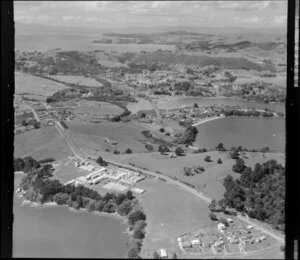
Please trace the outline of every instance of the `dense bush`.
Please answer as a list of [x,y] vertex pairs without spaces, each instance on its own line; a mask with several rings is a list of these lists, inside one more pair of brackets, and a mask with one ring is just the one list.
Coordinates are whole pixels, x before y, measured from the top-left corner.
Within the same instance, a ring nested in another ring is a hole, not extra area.
[[38,169],[40,167],[40,163],[31,157],[24,157],[23,159],[21,158],[14,158],[14,171],[25,171],[23,172],[27,173],[34,170]]
[[246,166],[245,165],[245,161],[243,159],[239,158],[237,159],[236,160],[236,164],[233,165],[232,170],[233,171],[237,173],[241,173],[245,170]]
[[105,162],[101,156],[99,156],[96,160],[97,163],[101,166],[107,166],[108,165],[106,161]]
[[184,155],[184,151],[183,148],[179,147],[178,146],[175,150],[175,154],[178,156],[180,156]]
[[235,181],[233,179],[229,174],[224,180],[223,184],[226,190],[224,195],[226,206],[233,208],[239,211],[248,213],[249,216],[273,225],[276,228],[283,231],[285,223],[285,171],[283,167],[274,160],[270,160],[262,164],[257,163],[253,169],[249,167],[245,167],[239,179]]
[[218,164],[222,164],[224,162],[219,158],[217,161]]
[[47,163],[55,161],[55,159],[53,158],[44,158],[46,159],[39,160],[38,163]]
[[126,154],[131,154],[132,152],[133,151],[129,148],[128,147],[125,151]]
[[182,135],[175,140],[175,143],[180,144],[184,144],[191,145],[196,139],[196,135],[197,137],[198,130],[197,128],[193,126],[189,126],[182,134]]
[[212,162],[211,156],[206,156],[204,159],[204,161],[208,162]]

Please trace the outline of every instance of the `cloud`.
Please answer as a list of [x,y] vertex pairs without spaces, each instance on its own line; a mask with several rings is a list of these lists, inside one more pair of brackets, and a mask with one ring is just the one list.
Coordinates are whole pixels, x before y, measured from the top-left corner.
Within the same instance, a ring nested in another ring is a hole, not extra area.
[[34,16],[30,15],[15,15],[15,21],[26,23],[35,23],[42,24],[47,22],[51,20],[51,17],[47,15]]
[[277,25],[281,25],[286,24],[287,20],[287,16],[285,15],[281,15],[283,16],[275,16],[273,22]]
[[217,1],[219,2],[214,2],[213,4],[216,9],[230,10],[241,11],[254,11],[261,10],[271,7],[269,8],[273,8],[277,6],[277,4],[273,1],[243,1],[239,2],[235,1]]
[[262,20],[262,19],[256,16],[255,17],[247,18],[234,17],[233,21],[234,19],[234,21],[239,23],[254,24],[260,23]]

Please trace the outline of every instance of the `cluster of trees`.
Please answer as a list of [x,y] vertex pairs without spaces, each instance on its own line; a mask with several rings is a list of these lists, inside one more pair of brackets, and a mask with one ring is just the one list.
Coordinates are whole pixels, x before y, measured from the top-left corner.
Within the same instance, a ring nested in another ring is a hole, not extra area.
[[207,152],[207,149],[205,148],[200,148],[196,150],[192,153],[203,153]]
[[285,168],[274,160],[270,160],[262,164],[257,163],[253,169],[244,165],[242,161],[237,162],[236,170],[241,174],[239,178],[234,181],[232,175],[229,175],[225,178],[223,184],[226,190],[223,203],[230,208],[234,208],[239,211],[247,213],[251,217],[271,224],[278,230],[284,230],[285,216]]
[[180,137],[176,138],[175,143],[179,144],[183,144],[190,145],[196,140],[196,135],[197,137],[198,130],[197,128],[193,126],[189,126],[182,134]]
[[200,166],[196,166],[188,167],[185,166],[183,169],[185,177],[186,176],[193,176],[197,174],[200,174],[205,171],[204,167]]
[[245,111],[236,109],[225,109],[227,110],[222,110],[222,112],[220,112],[226,116],[245,116],[249,117],[251,116],[256,117],[261,116],[266,117],[270,117],[274,116],[273,112],[269,111],[266,111],[260,112],[254,109]]
[[142,132],[143,136],[148,139],[151,143],[161,145],[168,147],[172,146],[171,145],[170,143],[160,138],[153,136],[153,134],[149,132],[151,131],[145,130],[143,131]]
[[104,160],[100,155],[96,160],[96,161],[100,166],[104,166],[104,167],[108,165],[109,164],[105,161]]
[[23,171],[26,173],[30,172],[39,168],[40,168],[40,160],[39,162],[32,158],[33,157],[27,156],[29,157],[19,158],[14,158],[14,171]]
[[41,164],[42,163],[46,163],[53,162],[56,160],[53,158],[46,158],[44,159],[40,160],[37,162]]

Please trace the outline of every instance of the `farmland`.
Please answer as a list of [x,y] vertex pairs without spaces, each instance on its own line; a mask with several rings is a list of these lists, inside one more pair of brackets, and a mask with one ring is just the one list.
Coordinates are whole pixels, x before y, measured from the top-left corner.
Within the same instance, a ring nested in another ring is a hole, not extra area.
[[42,159],[51,157],[59,160],[67,157],[70,153],[69,148],[63,139],[59,134],[56,128],[52,127],[53,128],[44,128],[33,130],[29,132],[23,133],[15,136],[14,145],[14,157],[20,157],[31,156],[37,159]]
[[15,72],[15,93],[17,94],[21,94],[23,93],[36,95],[44,98],[43,99],[43,100],[55,93],[56,91],[61,90],[67,88],[65,85],[58,83],[32,75],[28,75],[21,72]]
[[[154,171],[158,171],[162,173],[193,185],[199,190],[200,190],[209,197],[217,199],[221,199],[225,191],[223,184],[223,179],[230,174],[235,178],[240,176],[232,171],[232,167],[236,160],[229,159],[227,152],[216,152],[210,152],[198,154],[189,154],[188,155],[170,159],[168,156],[155,153],[149,153],[125,155],[108,155],[109,158],[113,158],[114,160],[133,164],[138,167],[142,167]],[[273,159],[284,165],[284,157],[277,153],[268,153],[264,154],[260,153],[246,153],[247,159],[244,157],[245,164],[254,167],[255,163],[260,163],[268,160]],[[191,167],[195,165],[204,167],[205,171],[201,174],[193,176],[185,176],[183,172],[183,166]],[[212,157],[213,162],[205,162],[204,159],[208,155]],[[224,162],[221,164],[216,164],[219,157]]]

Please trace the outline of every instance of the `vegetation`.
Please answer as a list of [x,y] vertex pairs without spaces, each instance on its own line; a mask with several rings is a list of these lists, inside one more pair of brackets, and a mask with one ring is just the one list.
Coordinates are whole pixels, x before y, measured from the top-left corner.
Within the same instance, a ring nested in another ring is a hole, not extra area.
[[44,159],[40,160],[37,162],[41,164],[42,163],[46,163],[53,162],[56,160],[53,158],[46,158]]
[[164,154],[171,151],[169,149],[167,146],[163,145],[159,145],[158,150],[161,154]]
[[262,164],[257,163],[253,169],[250,167],[245,167],[241,173],[240,178],[234,181],[231,175],[228,175],[224,180],[223,184],[226,190],[224,196],[226,207],[234,208],[238,211],[248,213],[248,216],[269,223],[275,228],[282,231],[284,230],[285,222],[285,168],[274,160],[270,160]]
[[180,144],[185,144],[190,145],[196,140],[197,132],[198,134],[198,129],[196,127],[190,126],[182,133],[182,135],[175,140],[175,143]]
[[211,156],[206,156],[204,159],[204,161],[208,162],[212,162]]
[[245,170],[246,166],[245,165],[245,161],[243,159],[239,158],[237,159],[236,160],[236,164],[233,165],[232,170],[233,171],[237,173],[241,173]]
[[105,162],[101,156],[99,156],[96,160],[97,163],[101,166],[107,166],[108,165],[106,161]]
[[218,164],[222,164],[224,162],[219,158],[217,161]]
[[216,147],[216,150],[219,151],[226,151],[226,149],[224,147],[223,143],[219,143]]
[[125,151],[126,154],[131,154],[132,152],[133,151],[129,148],[128,147]]
[[143,131],[142,132],[143,136],[149,140],[150,142],[154,144],[163,145],[167,147],[170,147],[171,145],[170,143],[160,138],[158,138],[152,135],[153,134],[149,132],[151,131],[145,130]]
[[184,151],[183,148],[179,147],[178,146],[175,150],[175,154],[178,156],[183,156],[184,155]]
[[194,175],[203,173],[205,170],[202,166],[198,166],[188,167],[185,166],[183,169],[185,177],[186,176],[194,176]]
[[62,126],[64,129],[68,129],[68,128],[67,124],[63,121],[59,121]]
[[24,171],[24,173],[28,173],[33,171],[39,168],[40,166],[40,162],[37,161],[31,157],[24,157],[23,159],[21,158],[14,158],[14,171]]

